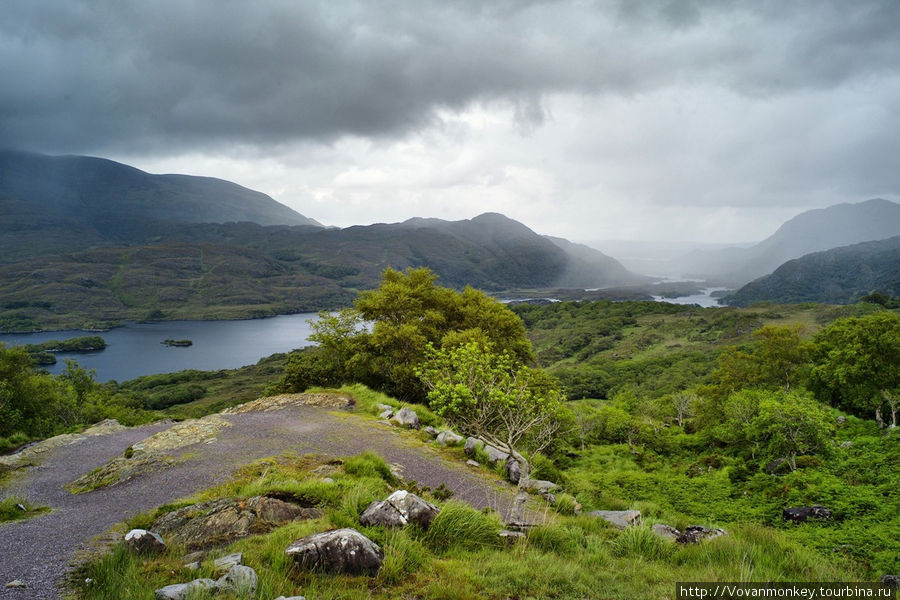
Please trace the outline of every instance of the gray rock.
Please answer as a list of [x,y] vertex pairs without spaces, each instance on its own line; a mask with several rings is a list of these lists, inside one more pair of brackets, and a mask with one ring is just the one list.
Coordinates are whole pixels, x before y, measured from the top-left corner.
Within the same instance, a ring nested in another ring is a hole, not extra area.
[[890,589],[896,590],[900,590],[900,575],[890,574],[885,574],[880,578],[880,583]]
[[390,495],[385,500],[372,502],[361,515],[360,521],[363,525],[372,526],[402,527],[408,523],[413,523],[425,529],[429,526],[434,517],[438,514],[439,510],[436,506],[405,490],[398,490]]
[[430,436],[431,438],[435,438],[437,437],[439,433],[437,429],[436,429],[432,426],[426,426],[421,430]]
[[684,544],[698,543],[702,541],[726,535],[725,531],[719,528],[711,529],[701,526],[694,525],[688,527],[676,538],[676,542]]
[[841,426],[845,424],[847,422],[847,418],[844,415],[840,416],[836,419],[836,424],[837,426]]
[[512,546],[521,539],[524,539],[525,535],[522,531],[501,530],[499,533],[499,536],[504,543],[508,546]]
[[380,419],[387,420],[392,419],[390,418],[394,415],[394,411],[392,409],[388,409],[383,411],[378,415]]
[[494,465],[499,462],[507,460],[509,458],[509,454],[504,452],[497,448],[489,444],[485,444],[484,449],[488,456],[488,460],[491,465]]
[[463,437],[449,430],[443,430],[436,436],[436,442],[441,445],[455,446],[463,443],[464,439]]
[[399,410],[389,419],[404,427],[418,429],[419,427],[419,419],[417,414],[413,410],[408,407],[404,407]]
[[514,484],[518,484],[521,476],[521,465],[515,458],[509,457],[506,462],[506,475],[508,480]]
[[27,512],[27,509],[23,504],[19,503],[17,505],[16,503],[16,508],[23,512]]
[[466,463],[467,465],[475,467],[479,467],[481,465],[477,461],[470,459],[466,461]]
[[20,580],[16,579],[9,582],[5,585],[6,588],[15,589],[27,589],[28,585],[24,582]]
[[279,596],[279,597],[274,600],[305,600],[307,599],[303,596],[290,596],[292,597]]
[[551,505],[556,505],[557,501],[555,495],[549,492],[540,492],[541,497]]
[[140,554],[155,554],[164,552],[167,547],[161,536],[153,532],[142,529],[133,529],[126,534],[124,539],[125,545],[130,551]]
[[473,456],[478,448],[483,448],[486,444],[481,440],[471,436],[466,438],[464,448],[464,453],[468,456]]
[[213,579],[197,579],[187,583],[174,584],[158,589],[154,592],[156,600],[185,600],[189,594],[201,591],[218,591],[218,584]]
[[183,564],[184,568],[190,571],[196,571],[200,570],[201,566],[201,562],[196,561]]
[[293,542],[284,552],[299,566],[308,569],[320,569],[331,573],[372,574],[378,571],[384,558],[384,553],[378,545],[354,529],[345,528],[311,535]]
[[848,440],[843,442],[838,446],[843,449],[849,448],[853,446],[853,442]]
[[242,564],[243,554],[239,552],[237,553],[229,554],[214,561],[214,567],[216,570],[221,572],[228,571],[231,567]]
[[677,529],[671,526],[657,523],[651,526],[651,531],[658,536],[663,538],[675,540],[681,535],[681,532]]
[[258,585],[258,577],[256,573],[252,568],[239,564],[231,566],[227,573],[220,578],[216,583],[221,590],[231,591],[239,597],[254,596]]
[[597,510],[586,513],[590,516],[601,518],[618,528],[624,529],[630,526],[636,526],[642,524],[642,519],[640,511],[634,510],[616,511]]
[[541,495],[559,490],[560,486],[554,482],[532,479],[528,481],[527,488],[535,490]]
[[385,412],[383,411],[389,410],[393,412],[394,408],[394,407],[391,406],[386,404],[381,403],[377,403],[376,405],[375,403],[375,408],[380,412]]
[[830,520],[833,512],[825,506],[815,505],[810,507],[792,507],[784,508],[782,514],[783,520],[797,522],[804,522],[809,518],[813,518],[825,521]]

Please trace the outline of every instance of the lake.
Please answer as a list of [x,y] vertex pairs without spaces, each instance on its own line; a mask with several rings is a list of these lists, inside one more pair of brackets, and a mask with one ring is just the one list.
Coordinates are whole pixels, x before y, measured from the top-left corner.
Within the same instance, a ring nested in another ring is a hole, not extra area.
[[660,296],[653,296],[653,299],[658,302],[664,302],[673,304],[692,305],[698,305],[705,308],[712,307],[718,307],[723,306],[718,303],[718,299],[712,295],[718,291],[723,291],[730,288],[718,287],[703,288],[699,294],[671,298],[667,298]]
[[[45,368],[54,374],[64,370],[64,358],[73,358],[84,368],[96,370],[96,380],[103,382],[111,380],[124,381],[143,375],[172,372],[188,369],[209,370],[230,369],[252,364],[269,355],[311,345],[307,338],[312,331],[307,319],[316,319],[317,313],[301,313],[262,319],[223,321],[171,321],[155,323],[132,323],[101,333],[78,331],[47,332],[28,334],[0,334],[0,342],[8,346],[39,343],[55,339],[60,340],[89,335],[101,335],[109,345],[103,351],[87,353],[57,353],[57,364]],[[160,343],[167,339],[190,339],[194,344],[189,347],[169,347]]]

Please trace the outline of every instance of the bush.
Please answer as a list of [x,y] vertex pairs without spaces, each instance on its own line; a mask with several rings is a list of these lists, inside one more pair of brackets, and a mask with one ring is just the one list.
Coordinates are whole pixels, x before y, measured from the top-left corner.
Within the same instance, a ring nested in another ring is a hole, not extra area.
[[529,542],[532,546],[544,551],[562,555],[571,555],[583,549],[585,544],[585,534],[579,527],[568,527],[550,524],[532,529],[528,535]]
[[564,493],[556,496],[557,502],[556,509],[559,514],[568,515],[573,515],[575,512],[576,498],[569,494]]
[[672,543],[656,535],[647,527],[628,527],[611,543],[614,556],[630,558],[643,558],[647,560],[662,560],[669,556],[673,550]]
[[460,502],[450,500],[441,510],[431,523],[424,538],[427,545],[436,550],[442,551],[452,547],[459,547],[467,549],[476,549],[487,546],[498,546],[500,542],[499,535],[502,525],[498,517],[492,514],[486,514]]
[[372,451],[367,451],[359,455],[347,459],[344,464],[344,469],[347,474],[354,475],[358,477],[369,477],[380,478],[392,485],[396,485],[398,481],[391,471],[389,466],[382,457]]

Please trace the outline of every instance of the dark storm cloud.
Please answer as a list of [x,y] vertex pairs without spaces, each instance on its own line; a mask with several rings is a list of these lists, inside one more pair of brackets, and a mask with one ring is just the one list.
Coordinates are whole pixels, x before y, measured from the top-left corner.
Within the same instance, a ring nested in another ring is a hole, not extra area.
[[745,95],[767,97],[807,89],[822,89],[897,76],[900,65],[900,4],[894,1],[726,2],[719,3],[679,0],[587,2],[456,2],[419,0],[384,2],[255,2],[33,0],[4,3],[0,24],[0,145],[56,152],[209,148],[222,141],[264,146],[301,140],[328,141],[347,134],[368,137],[398,136],[434,123],[440,109],[460,109],[475,101],[509,102],[518,126],[526,132],[546,118],[540,100],[546,93],[631,94],[670,86],[713,83]]

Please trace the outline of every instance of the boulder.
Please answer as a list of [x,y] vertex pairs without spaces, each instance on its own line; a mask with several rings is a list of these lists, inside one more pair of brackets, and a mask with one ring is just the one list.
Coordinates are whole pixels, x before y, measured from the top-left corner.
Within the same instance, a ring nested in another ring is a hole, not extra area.
[[464,439],[463,437],[449,430],[442,430],[436,437],[436,442],[440,445],[455,446],[463,443]]
[[477,449],[485,446],[485,443],[481,440],[471,436],[466,438],[464,446],[464,453],[468,456],[474,456]]
[[518,484],[520,479],[521,471],[521,466],[518,460],[511,457],[506,460],[506,475],[508,480],[514,484]]
[[832,515],[832,511],[824,506],[815,505],[808,507],[791,507],[783,509],[783,520],[795,522],[804,522],[809,518],[813,518],[826,521],[830,519]]
[[391,418],[394,414],[393,409],[388,409],[383,411],[378,415],[380,419],[385,420],[387,420]]
[[427,434],[433,439],[437,437],[439,433],[437,429],[432,426],[427,426],[422,429],[423,432]]
[[156,600],[185,600],[190,594],[202,591],[218,591],[218,585],[213,579],[195,579],[188,583],[184,583],[169,585],[154,591]]
[[900,590],[900,575],[890,574],[885,574],[880,578],[880,583],[890,589],[896,590]]
[[394,407],[391,406],[383,403],[376,403],[375,406],[378,412],[383,412],[387,410],[389,410],[393,412],[394,408]]
[[9,582],[5,585],[6,588],[13,589],[27,589],[28,585],[24,582],[20,580],[16,579]]
[[279,597],[274,600],[305,600],[307,599],[303,596],[290,596],[292,597],[279,596]]
[[319,569],[333,573],[364,574],[373,574],[378,571],[384,558],[384,553],[378,545],[354,529],[344,528],[310,535],[292,543],[285,552],[298,566],[308,569]]
[[508,546],[512,546],[521,539],[525,539],[525,535],[522,531],[502,530],[499,533],[499,537],[504,544]]
[[214,568],[220,572],[228,571],[231,567],[242,564],[243,554],[239,552],[237,553],[229,554],[214,561]]
[[402,527],[408,523],[414,523],[426,530],[439,511],[436,506],[405,490],[398,490],[390,495],[385,500],[372,502],[361,515],[360,521],[363,525],[372,526]]
[[476,461],[471,459],[468,459],[466,462],[467,465],[474,467],[479,467],[480,465],[481,464]]
[[192,550],[227,544],[234,540],[254,534],[266,533],[279,526],[295,520],[317,518],[323,515],[321,510],[314,508],[306,508],[268,496],[258,496],[245,500],[235,500],[223,499],[200,503],[173,511],[159,518],[154,524],[154,529],[165,535],[172,541]]
[[608,522],[618,528],[624,529],[630,526],[637,526],[642,523],[642,519],[640,511],[634,510],[617,511],[599,510],[594,510],[586,514],[600,518]]
[[404,427],[418,429],[419,427],[419,419],[417,414],[413,410],[408,407],[405,407],[398,410],[390,420]]
[[847,423],[847,418],[842,415],[836,418],[836,425],[839,427]]
[[727,534],[720,528],[712,529],[701,526],[693,525],[688,527],[676,538],[676,542],[683,544],[698,543],[704,540],[719,537]]
[[839,445],[840,448],[845,449],[850,448],[853,446],[853,442],[848,440],[843,442]]
[[225,590],[233,592],[237,597],[249,597],[255,594],[258,584],[258,577],[256,573],[252,568],[239,564],[231,566],[227,572],[216,583],[220,590]]
[[657,523],[651,526],[651,531],[658,536],[663,538],[675,540],[683,534],[677,529],[668,525]]
[[124,536],[125,546],[132,552],[140,554],[158,554],[165,551],[166,545],[161,536],[156,533],[142,529],[133,529]]
[[527,484],[527,488],[530,490],[535,490],[542,495],[556,491],[560,489],[560,486],[556,483],[544,480],[530,479]]
[[491,465],[494,465],[499,462],[507,460],[509,458],[509,454],[504,452],[497,448],[489,444],[485,444],[484,449],[488,456],[488,460]]

